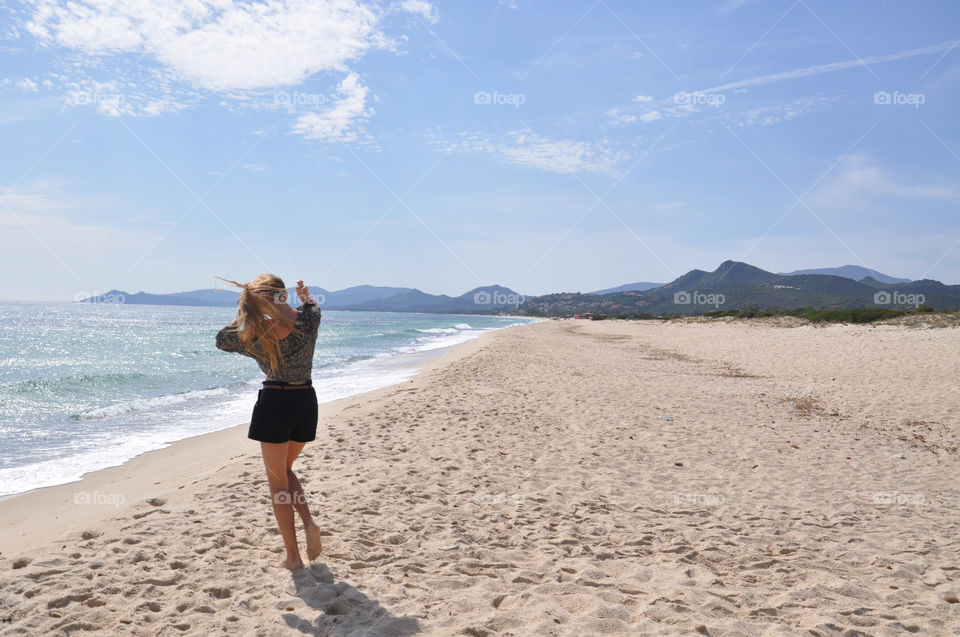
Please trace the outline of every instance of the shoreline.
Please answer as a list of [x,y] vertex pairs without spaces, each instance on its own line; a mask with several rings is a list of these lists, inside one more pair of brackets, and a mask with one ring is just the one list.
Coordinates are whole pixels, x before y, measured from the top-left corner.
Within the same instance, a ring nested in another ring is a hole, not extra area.
[[[220,471],[241,458],[252,456],[259,458],[259,447],[246,437],[247,423],[240,423],[225,428],[180,439],[161,448],[143,452],[117,465],[87,472],[78,480],[0,496],[0,560],[47,545],[59,535],[76,528],[120,515],[131,507],[148,499],[169,498],[192,483]],[[420,358],[397,367],[415,370],[412,377],[392,384],[319,404],[319,424],[315,444],[322,439],[324,418],[341,411],[348,404],[358,401],[371,401],[399,387],[417,382],[431,370],[475,351],[495,333],[525,326],[513,325],[487,331],[466,342],[410,354],[411,358]],[[38,510],[56,510],[54,517],[38,517],[31,514]],[[163,470],[163,477],[155,482],[147,476],[158,470]],[[175,472],[168,471],[174,462]],[[256,397],[251,396],[251,408]]]

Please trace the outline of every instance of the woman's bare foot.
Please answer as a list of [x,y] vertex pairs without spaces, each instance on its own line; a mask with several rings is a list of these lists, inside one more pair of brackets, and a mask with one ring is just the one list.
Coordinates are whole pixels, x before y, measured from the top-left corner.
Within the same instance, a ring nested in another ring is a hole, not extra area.
[[322,544],[320,530],[317,525],[314,524],[306,528],[307,544],[307,554],[310,561],[314,560],[322,553]]
[[282,561],[275,562],[271,562],[269,566],[276,568],[284,568],[290,570],[297,570],[304,567],[302,560],[298,558],[295,561],[289,558]]

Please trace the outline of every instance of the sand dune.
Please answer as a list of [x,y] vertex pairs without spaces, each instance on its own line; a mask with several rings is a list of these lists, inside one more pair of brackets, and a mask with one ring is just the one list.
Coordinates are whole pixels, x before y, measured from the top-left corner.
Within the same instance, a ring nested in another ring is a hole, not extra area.
[[[27,539],[7,528],[0,533],[0,634],[228,635],[841,635],[960,634],[960,534],[957,475],[959,339],[955,330],[894,327],[778,327],[769,323],[549,321],[496,332],[466,346],[406,384],[340,402],[324,411],[318,441],[307,448],[299,473],[325,531],[325,556],[311,567],[292,574],[264,567],[282,547],[273,521],[262,466],[252,444],[236,455],[244,429],[227,431],[239,441],[221,449],[206,436],[186,442],[214,458],[217,470],[178,472],[175,452],[139,460],[147,481],[124,491],[144,497],[100,516],[71,517],[84,527],[37,530]],[[23,515],[23,496],[0,503],[3,516]],[[94,481],[58,487],[60,494],[110,485]]]

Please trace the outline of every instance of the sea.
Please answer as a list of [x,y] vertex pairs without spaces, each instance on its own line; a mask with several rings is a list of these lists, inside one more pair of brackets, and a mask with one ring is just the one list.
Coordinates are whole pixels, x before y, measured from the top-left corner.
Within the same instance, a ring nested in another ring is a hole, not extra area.
[[[217,350],[214,343],[217,331],[234,319],[235,308],[151,306],[113,303],[22,303],[0,303],[0,497],[78,480],[85,473],[121,464],[137,455],[168,446],[171,442],[248,422],[263,375],[251,358]],[[468,341],[485,332],[531,321],[525,318],[466,315],[363,312],[326,310],[319,330],[312,376],[320,404],[403,381],[416,374],[416,365],[452,346]]]

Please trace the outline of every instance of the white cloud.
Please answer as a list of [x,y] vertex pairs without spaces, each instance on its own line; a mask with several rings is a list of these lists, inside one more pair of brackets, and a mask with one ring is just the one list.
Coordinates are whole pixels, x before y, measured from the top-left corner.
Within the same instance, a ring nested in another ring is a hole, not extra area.
[[419,15],[424,19],[434,25],[439,19],[436,9],[426,0],[404,0],[400,7],[405,11]]
[[[32,35],[44,46],[58,52],[63,73],[50,73],[44,84],[69,106],[92,107],[107,116],[152,116],[187,109],[214,95],[221,107],[234,108],[275,109],[285,107],[299,117],[295,127],[311,138],[348,140],[357,138],[351,121],[370,115],[364,104],[367,93],[349,67],[373,49],[394,49],[397,43],[382,31],[383,6],[364,0],[252,0],[244,2],[228,0],[123,0],[35,0],[27,17],[18,25],[24,38]],[[297,86],[321,72],[346,79],[339,85],[339,100],[323,113],[304,113],[312,104],[280,102],[275,94],[278,89]],[[401,7],[436,23],[437,11],[427,0],[405,0]]]
[[655,99],[651,96],[641,95],[636,95],[632,100],[633,102],[638,103],[644,103],[652,101]]
[[213,91],[250,90],[295,84],[320,71],[344,71],[347,63],[373,48],[389,46],[388,39],[379,31],[376,13],[358,1],[318,2],[310,0],[280,0],[243,3],[220,0],[199,0],[187,3],[170,0],[126,0],[120,3],[101,0],[79,0],[67,3],[60,0],[38,0],[32,17],[26,25],[28,31],[46,44],[57,45],[94,56],[104,56],[119,53],[136,53],[152,58],[179,78],[198,88]]
[[326,142],[346,142],[355,141],[358,137],[358,128],[361,122],[372,115],[374,109],[366,107],[366,99],[369,91],[368,87],[362,85],[359,77],[354,73],[350,73],[338,86],[338,97],[330,108],[318,113],[308,113],[299,117],[292,130],[308,139]]
[[663,118],[659,111],[649,111],[640,115],[639,119],[644,122],[647,123]]
[[755,108],[740,112],[731,113],[725,116],[725,120],[739,127],[755,125],[768,126],[783,122],[790,121],[806,113],[811,112],[835,100],[832,98],[818,97],[799,98],[786,104],[772,105]]
[[621,114],[620,109],[614,108],[606,112],[606,116],[607,115],[616,121],[622,123],[630,123],[634,122],[638,118],[634,115],[630,114]]
[[570,173],[608,171],[622,158],[619,153],[611,151],[603,141],[594,143],[566,140],[551,140],[525,129],[510,132],[499,138],[477,135],[467,136],[457,141],[434,144],[447,152],[457,152],[475,154],[480,153],[492,155],[511,165],[560,173]]
[[39,86],[33,79],[24,77],[16,80],[16,84],[19,88],[25,92],[35,92],[39,91]]

